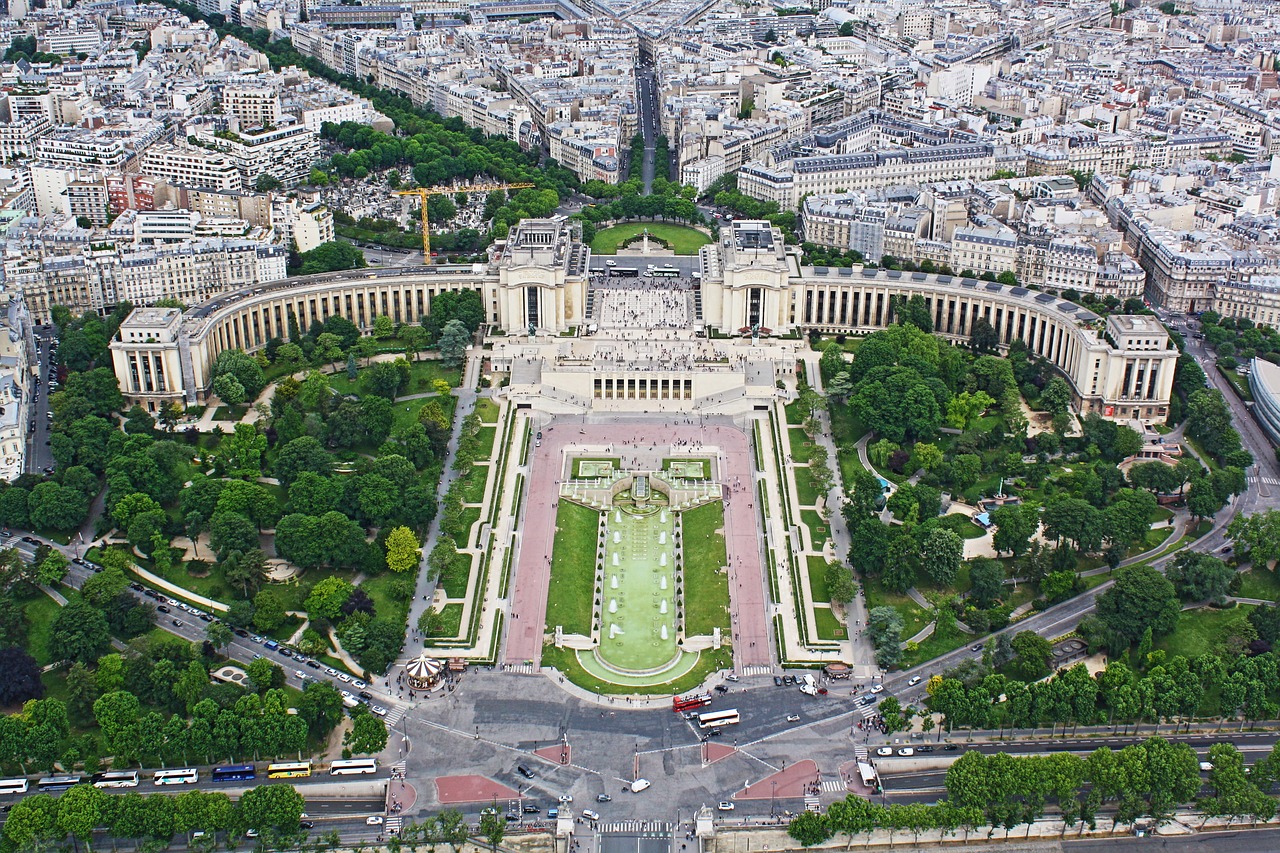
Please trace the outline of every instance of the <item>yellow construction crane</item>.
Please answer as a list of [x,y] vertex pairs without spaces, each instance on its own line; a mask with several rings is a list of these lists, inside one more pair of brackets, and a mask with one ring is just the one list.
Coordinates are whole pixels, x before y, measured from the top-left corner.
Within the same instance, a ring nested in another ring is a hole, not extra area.
[[420,188],[397,191],[393,194],[400,196],[416,196],[420,199],[424,264],[430,264],[430,242],[427,203],[428,196],[439,195],[451,195],[460,193],[485,192],[530,188],[537,186],[532,183],[512,183],[508,184],[475,184],[456,187]]

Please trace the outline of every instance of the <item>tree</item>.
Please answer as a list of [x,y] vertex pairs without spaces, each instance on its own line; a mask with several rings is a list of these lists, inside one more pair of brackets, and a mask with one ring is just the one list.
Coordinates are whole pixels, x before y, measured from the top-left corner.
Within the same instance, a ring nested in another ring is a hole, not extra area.
[[256,359],[239,349],[230,349],[221,351],[214,360],[211,374],[214,380],[225,374],[233,375],[243,388],[246,399],[255,399],[262,389],[265,383],[261,366]]
[[216,513],[209,522],[209,536],[210,544],[220,558],[224,559],[233,552],[245,552],[256,548],[258,544],[258,529],[251,520],[237,512],[222,511]]
[[94,829],[103,824],[109,807],[110,796],[105,791],[90,785],[78,784],[60,795],[57,801],[56,827],[64,834],[73,836],[88,845],[91,840]]
[[286,616],[284,604],[280,596],[272,590],[266,589],[258,592],[254,598],[254,625],[263,632],[269,632],[274,630],[284,623]]
[[1122,489],[1113,497],[1112,502],[1104,512],[1108,538],[1115,542],[1127,544],[1142,537],[1150,527],[1150,517],[1159,508],[1155,496],[1148,491],[1133,489]]
[[224,580],[247,600],[266,580],[266,555],[256,547],[245,551],[231,551],[222,562]]
[[36,576],[39,583],[48,586],[56,586],[61,583],[69,568],[70,562],[60,551],[50,550],[48,554],[38,565]]
[[1242,513],[1235,516],[1226,530],[1241,554],[1258,566],[1265,566],[1280,559],[1280,511],[1268,510],[1247,515]]
[[1220,603],[1225,600],[1235,573],[1233,569],[1214,556],[1200,552],[1185,550],[1178,553],[1166,574],[1180,597],[1188,601],[1200,601],[1207,600],[1213,603]]
[[296,830],[305,806],[305,800],[292,785],[275,784],[258,786],[244,793],[236,804],[236,822],[239,827],[260,829],[273,828],[290,832]]
[[1101,547],[1103,537],[1102,524],[1102,513],[1086,501],[1078,498],[1063,497],[1055,500],[1046,507],[1042,517],[1046,536],[1059,540],[1069,540],[1074,543],[1077,550],[1083,552],[1096,550]]
[[341,722],[344,708],[341,693],[329,682],[319,682],[309,680],[296,704],[299,714],[304,719],[313,735],[325,735]]
[[1021,631],[1013,637],[1012,645],[1015,656],[1010,665],[1011,675],[1023,681],[1034,681],[1048,673],[1052,654],[1052,647],[1048,640],[1030,631]]
[[976,606],[983,608],[988,608],[1002,597],[1005,572],[1003,565],[995,560],[984,558],[979,558],[972,561],[970,571],[971,587],[970,596]]
[[43,697],[45,690],[41,677],[41,668],[37,662],[25,649],[16,647],[0,648],[0,672],[4,672],[4,677],[0,679],[0,705],[13,705],[25,702],[30,699],[39,699]]
[[993,510],[990,516],[997,529],[993,537],[993,546],[997,552],[1007,552],[1016,557],[1025,552],[1039,525],[1039,515],[1036,507],[1029,505],[1004,505]]
[[876,648],[877,664],[886,669],[896,665],[901,658],[901,651],[899,645],[904,624],[902,617],[895,608],[888,606],[874,607],[869,613],[867,623],[869,637]]
[[804,811],[795,817],[788,826],[788,834],[804,847],[808,847],[821,844],[831,838],[832,834],[829,821],[817,812]]
[[95,663],[110,647],[110,630],[103,612],[85,602],[72,600],[58,612],[51,624],[48,651],[51,659],[68,662],[77,661],[87,664]]
[[226,373],[215,378],[212,385],[213,391],[223,403],[229,406],[237,406],[243,403],[246,398],[245,389],[235,375]]
[[1124,569],[1119,572],[1114,586],[1097,599],[1097,616],[1109,631],[1129,645],[1135,642],[1149,626],[1155,634],[1169,633],[1176,626],[1180,607],[1173,585],[1164,575],[1149,566],[1142,565]]
[[353,709],[352,728],[344,736],[343,742],[354,754],[375,754],[382,751],[386,746],[388,737],[385,724],[381,718],[374,715],[363,706]]
[[470,333],[460,320],[451,320],[444,328],[441,333],[438,345],[442,363],[448,366],[455,366],[460,364],[471,341]]
[[963,555],[963,541],[957,533],[945,528],[937,527],[927,533],[921,545],[920,556],[921,566],[937,586],[950,586],[954,581],[958,573]]
[[495,851],[504,838],[506,822],[495,809],[484,810],[480,818],[479,829],[480,835],[490,844],[491,850]]
[[307,598],[304,606],[312,620],[323,619],[331,622],[337,621],[342,614],[342,607],[355,589],[349,581],[336,576],[329,576],[322,579],[315,584]]
[[96,700],[93,707],[95,719],[101,728],[106,748],[118,756],[127,758],[137,755],[141,745],[137,743],[139,719],[141,715],[141,705],[139,699],[131,692],[121,690],[106,693]]
[[368,265],[362,250],[351,244],[341,241],[330,241],[299,255],[300,266],[299,271],[304,275],[334,271],[364,268]]
[[417,568],[421,559],[421,550],[418,542],[412,531],[408,527],[400,526],[393,529],[388,535],[386,541],[386,559],[388,567],[394,572],[406,572]]
[[261,694],[272,688],[277,681],[283,683],[284,679],[282,669],[267,658],[260,657],[251,661],[245,668],[246,673],[251,681],[254,690]]

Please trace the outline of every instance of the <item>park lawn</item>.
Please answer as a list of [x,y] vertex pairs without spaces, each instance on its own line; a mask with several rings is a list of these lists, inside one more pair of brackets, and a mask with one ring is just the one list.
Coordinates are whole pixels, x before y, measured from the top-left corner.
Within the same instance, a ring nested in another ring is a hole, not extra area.
[[792,461],[806,465],[810,460],[814,444],[802,429],[788,428],[788,432]]
[[1207,608],[1180,612],[1177,626],[1172,633],[1156,639],[1154,646],[1167,652],[1169,656],[1181,655],[1189,660],[1203,653],[1216,651],[1219,640],[1224,634],[1225,626],[1237,619],[1246,619],[1249,611],[1253,610],[1253,605],[1241,605],[1231,609],[1223,610]]
[[153,566],[149,567],[150,571],[194,593],[229,605],[235,597],[233,590],[225,580],[221,563],[216,562],[213,555],[206,547],[198,553],[207,560],[193,560],[185,563],[175,562],[169,570],[164,572],[159,571]]
[[1126,552],[1126,557],[1132,557],[1160,547],[1172,534],[1172,530],[1164,525],[1158,528],[1149,529],[1144,532],[1143,537],[1132,544]]
[[569,648],[558,649],[550,644],[543,647],[541,665],[557,668],[572,683],[587,690],[603,695],[666,695],[683,693],[700,687],[714,671],[733,667],[732,649],[726,636],[719,650],[707,650],[700,653],[699,660],[688,673],[664,684],[647,687],[617,684],[604,681],[587,672],[578,661],[574,650]]
[[855,448],[856,443],[867,431],[860,421],[853,415],[850,406],[831,406],[828,411],[831,425],[832,437],[836,447],[838,464],[842,483],[847,491],[851,487],[855,472],[862,467]]
[[806,557],[807,570],[813,602],[830,602],[831,595],[826,578],[827,566],[826,560],[819,556],[810,555]]
[[1150,514],[1148,518],[1149,523],[1152,524],[1167,521],[1174,516],[1174,512],[1166,507],[1157,506]]
[[468,546],[471,542],[474,532],[473,528],[480,519],[481,515],[481,508],[477,506],[464,508],[460,514],[460,526],[463,533],[463,541],[458,543],[460,547]]
[[829,536],[829,530],[826,523],[816,510],[804,509],[801,512],[801,520],[809,529],[811,536],[811,540],[815,548],[820,548]]
[[1275,601],[1280,601],[1280,580],[1276,573],[1265,569],[1254,568],[1239,574],[1240,586],[1238,596],[1246,598],[1254,598]]
[[455,397],[448,395],[407,400],[402,400],[393,404],[393,417],[392,432],[405,428],[418,421],[419,414],[423,407],[434,400],[439,404],[448,420],[452,423],[457,401]]
[[27,647],[32,656],[42,667],[53,663],[48,650],[52,624],[61,608],[59,604],[41,591],[27,600],[23,608],[29,628]]
[[942,636],[936,631],[917,646],[914,652],[908,651],[904,652],[903,661],[899,667],[904,670],[953,651],[963,646],[977,641],[977,637],[973,635],[967,635],[955,629]]
[[690,227],[666,223],[648,222],[632,222],[618,225],[598,231],[591,243],[593,254],[604,255],[616,255],[619,245],[641,235],[645,230],[651,235],[665,241],[670,249],[677,255],[695,255],[700,247],[711,242],[711,238],[702,232]]
[[220,406],[215,409],[214,419],[220,421],[239,421],[247,414],[249,406],[246,404],[235,406]]
[[412,582],[417,572],[408,572],[403,575],[388,571],[367,578],[359,585],[373,601],[377,615],[381,618],[386,618],[398,624],[404,624],[407,619],[409,602],[395,596],[392,590],[392,583],[398,579],[403,578]]
[[814,506],[818,503],[819,494],[810,471],[807,467],[794,467],[793,470],[795,474],[797,499],[801,506]]
[[972,539],[981,538],[987,532],[973,522],[969,516],[963,513],[952,513],[940,518],[942,526],[958,535],[963,539]]
[[490,466],[479,464],[473,464],[470,469],[462,479],[462,498],[464,503],[480,503],[483,497]]
[[453,603],[444,605],[440,612],[441,630],[427,633],[428,638],[454,638],[459,634],[464,606],[460,603]]
[[443,574],[439,580],[440,587],[444,590],[446,597],[453,599],[465,599],[470,579],[471,568],[470,555],[467,554],[467,569],[458,573]]
[[[457,387],[461,381],[461,368],[457,366],[446,366],[437,360],[419,360],[411,363],[408,383],[402,393],[406,395],[431,392],[434,379],[443,379],[449,383],[451,387]],[[362,395],[366,393],[365,382],[370,366],[358,368],[354,382],[349,378],[344,367],[329,376],[330,385],[337,393],[345,395]]]
[[798,400],[784,406],[788,425],[795,426],[802,425],[808,413],[799,400]]
[[480,427],[476,435],[476,445],[479,451],[478,459],[491,459],[493,456],[493,451],[496,435],[496,427],[492,426]]
[[844,624],[840,623],[829,607],[814,607],[814,620],[818,638],[824,640],[843,640],[847,638],[847,630]]
[[590,635],[591,627],[599,517],[599,512],[569,501],[561,501],[556,516],[556,526],[550,575],[546,625],[551,630],[560,625],[566,633]]
[[727,634],[730,626],[728,574],[721,569],[727,565],[727,551],[723,532],[724,520],[722,503],[715,502],[684,511],[681,518],[683,539],[685,630],[686,636],[710,635],[716,627],[722,628],[722,634]]
[[499,407],[494,401],[488,398],[479,398],[475,404],[475,412],[483,423],[494,424],[498,423],[499,411]]
[[920,631],[931,620],[931,615],[905,594],[901,595],[886,590],[878,577],[862,579],[862,586],[867,602],[868,610],[881,606],[890,606],[895,608],[903,618],[904,624],[901,639],[906,640]]
[[293,616],[286,616],[283,622],[275,629],[269,632],[263,632],[263,635],[277,640],[283,643],[287,642],[303,623],[301,618]]

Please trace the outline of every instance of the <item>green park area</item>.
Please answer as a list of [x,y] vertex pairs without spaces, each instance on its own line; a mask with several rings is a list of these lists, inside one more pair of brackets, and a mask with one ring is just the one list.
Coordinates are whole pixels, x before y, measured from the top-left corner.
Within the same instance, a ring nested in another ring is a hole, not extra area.
[[593,253],[600,255],[612,255],[617,253],[621,247],[646,232],[662,241],[677,255],[694,255],[700,247],[711,242],[710,237],[694,228],[666,223],[648,222],[629,222],[598,231],[591,243]]

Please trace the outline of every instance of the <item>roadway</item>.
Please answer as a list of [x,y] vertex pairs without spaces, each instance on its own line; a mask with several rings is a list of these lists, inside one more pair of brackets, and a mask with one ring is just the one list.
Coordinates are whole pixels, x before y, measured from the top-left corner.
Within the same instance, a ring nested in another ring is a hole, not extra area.
[[[640,131],[644,142],[644,152],[640,174],[643,184],[642,195],[649,195],[652,191],[652,185],[657,169],[656,160],[656,139],[659,134],[658,111],[658,95],[655,75],[652,67],[641,61],[635,68],[639,114]],[[630,163],[630,176],[635,177],[635,163]]]
[[52,326],[36,327],[34,336],[38,346],[32,366],[33,376],[28,391],[31,401],[29,408],[26,462],[26,471],[32,473],[48,473],[54,464],[50,444],[50,421],[48,417],[49,410],[50,343],[57,338]]

